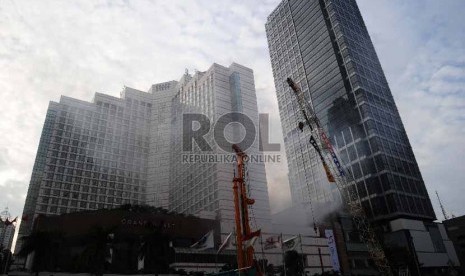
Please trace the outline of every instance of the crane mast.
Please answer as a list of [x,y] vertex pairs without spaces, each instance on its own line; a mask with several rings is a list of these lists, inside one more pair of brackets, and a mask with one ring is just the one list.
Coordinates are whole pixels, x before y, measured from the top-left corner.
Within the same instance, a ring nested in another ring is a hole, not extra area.
[[[233,183],[234,202],[235,212],[235,217],[237,241],[237,256],[238,270],[240,271],[244,269],[254,267],[254,251],[253,246],[248,246],[244,249],[244,239],[252,234],[249,221],[249,217],[248,206],[255,203],[255,199],[248,198],[245,179],[245,169],[247,154],[240,149],[236,144],[232,146],[236,154],[237,163],[236,167],[237,175],[234,176]],[[258,275],[262,275],[262,271],[258,271]]]
[[335,183],[347,208],[360,235],[361,239],[367,247],[369,253],[380,272],[384,275],[393,275],[382,246],[377,239],[373,230],[367,218],[356,190],[355,182],[351,175],[346,172],[340,163],[334,150],[329,140],[321,126],[319,121],[311,106],[306,101],[300,88],[291,78],[287,78],[287,82],[295,94],[304,119],[305,123],[299,122],[299,127],[302,131],[306,123],[310,129],[311,133],[310,142],[319,155],[326,173],[328,181]]

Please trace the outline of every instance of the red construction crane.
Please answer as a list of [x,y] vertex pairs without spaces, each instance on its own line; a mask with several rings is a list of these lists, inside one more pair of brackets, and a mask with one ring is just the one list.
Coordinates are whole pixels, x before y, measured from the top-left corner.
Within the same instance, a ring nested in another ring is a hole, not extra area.
[[319,155],[321,160],[329,182],[332,182],[336,184],[358,231],[362,241],[366,244],[369,253],[382,275],[393,275],[383,249],[376,236],[369,222],[356,191],[349,188],[355,186],[355,182],[349,173],[347,173],[340,163],[335,152],[318,119],[312,107],[306,101],[300,88],[291,78],[287,78],[287,82],[295,94],[301,111],[304,118],[305,122],[299,122],[298,125],[301,131],[306,124],[310,129],[311,135],[310,142]]
[[[248,198],[245,179],[245,166],[247,155],[236,145],[232,146],[237,158],[236,174],[233,180],[234,205],[235,209],[235,217],[237,241],[237,256],[238,270],[241,271],[247,268],[251,268],[255,266],[254,261],[254,251],[253,246],[248,246],[244,249],[244,240],[249,238],[256,232],[252,232],[250,228],[248,206],[254,204],[255,200]],[[257,275],[263,275],[258,268]]]

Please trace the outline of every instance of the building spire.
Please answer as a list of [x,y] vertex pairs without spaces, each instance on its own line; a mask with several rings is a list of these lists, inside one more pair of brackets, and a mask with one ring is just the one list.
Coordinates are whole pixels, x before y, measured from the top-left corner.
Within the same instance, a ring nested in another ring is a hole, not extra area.
[[0,214],[0,216],[2,220],[9,219],[11,218],[11,215],[9,211],[8,205],[7,205],[4,210],[4,212],[3,210]]

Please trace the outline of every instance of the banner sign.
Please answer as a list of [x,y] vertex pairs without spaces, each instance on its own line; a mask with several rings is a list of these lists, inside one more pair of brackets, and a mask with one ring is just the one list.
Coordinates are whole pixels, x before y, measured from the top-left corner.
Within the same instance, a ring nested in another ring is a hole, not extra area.
[[331,263],[334,271],[339,272],[340,272],[340,267],[337,250],[335,241],[334,236],[333,230],[329,229],[326,229],[325,232],[325,236],[328,242],[329,251],[330,253]]

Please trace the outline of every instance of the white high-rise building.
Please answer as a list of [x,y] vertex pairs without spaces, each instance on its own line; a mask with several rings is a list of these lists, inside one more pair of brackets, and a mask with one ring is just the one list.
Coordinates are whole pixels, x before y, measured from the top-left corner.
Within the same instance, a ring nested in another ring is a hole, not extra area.
[[[234,220],[234,207],[232,193],[232,181],[235,167],[234,163],[222,162],[186,162],[186,156],[193,153],[183,150],[184,143],[192,143],[183,138],[183,114],[202,114],[209,119],[210,131],[203,137],[211,146],[211,151],[202,151],[197,147],[194,154],[203,155],[214,155],[219,156],[232,155],[230,146],[225,148],[218,145],[218,135],[214,135],[219,120],[223,119],[236,120],[237,118],[226,118],[227,114],[235,112],[242,114],[249,118],[258,134],[259,120],[253,73],[251,69],[238,64],[234,63],[228,67],[215,64],[205,72],[197,72],[192,76],[186,74],[180,81],[178,91],[173,100],[172,117],[172,141],[170,191],[169,209],[183,213],[195,213],[203,211],[214,211],[221,220],[222,231],[226,234],[233,230]],[[251,208],[252,226],[260,227],[268,231],[271,226],[269,201],[264,163],[250,162],[247,167],[249,194],[256,202]],[[250,147],[244,150],[250,156],[260,156],[258,135],[250,137],[245,136],[245,129],[237,124],[233,123],[224,129],[225,138],[231,142],[249,138],[254,139]]]
[[16,227],[15,226],[15,222],[11,223],[12,224],[7,224],[7,219],[9,222],[16,221],[11,216],[9,212],[8,207],[6,207],[5,210],[0,213],[0,220],[1,218],[0,227],[0,247],[2,247],[2,250],[5,249],[11,250],[11,248],[15,231]]
[[12,244],[15,231],[16,228],[15,227],[13,224],[6,226],[2,224],[1,226],[0,224],[0,235],[1,245],[2,245],[4,249],[11,249]]
[[[22,221],[19,232],[19,237],[26,235],[32,230],[33,221],[39,214],[54,215],[85,210],[90,210],[113,207],[128,203],[139,204],[146,202],[147,176],[147,162],[149,153],[152,94],[125,87],[121,94],[121,99],[96,92],[93,103],[62,96],[59,102],[50,102],[45,121],[26,199],[22,217],[27,219]],[[21,247],[21,239],[19,239],[16,248]]]
[[[21,224],[19,236],[27,235],[31,231],[33,218],[40,214],[53,215],[84,210],[116,207],[123,204],[149,204],[182,213],[209,215],[221,219],[222,233],[231,232],[233,225],[232,182],[234,163],[197,163],[183,164],[179,158],[184,154],[178,147],[183,135],[177,128],[182,127],[181,114],[195,110],[208,116],[212,122],[223,114],[234,111],[241,112],[251,118],[258,133],[258,113],[252,69],[233,63],[229,68],[214,64],[205,72],[196,72],[192,77],[187,73],[179,80],[155,84],[146,92],[127,87],[123,89],[119,98],[96,92],[92,103],[62,96],[59,102],[51,102],[48,109],[26,199],[23,216],[29,218]],[[256,199],[253,214],[257,225],[267,227],[271,224],[264,163],[249,164],[248,170],[251,196]],[[246,153],[258,156],[258,140],[255,140]],[[229,137],[234,131],[243,135],[243,130],[235,126],[236,131],[227,130]],[[211,153],[221,153],[215,146]]]
[[163,207],[167,209],[169,206],[169,191],[170,183],[169,179],[170,165],[170,154],[172,149],[170,148],[171,128],[171,105],[172,99],[177,92],[178,86],[176,81],[172,81],[163,83],[155,84],[148,90],[152,95],[152,110],[150,136],[150,153],[148,161],[148,170],[149,184],[147,187],[147,204]]

